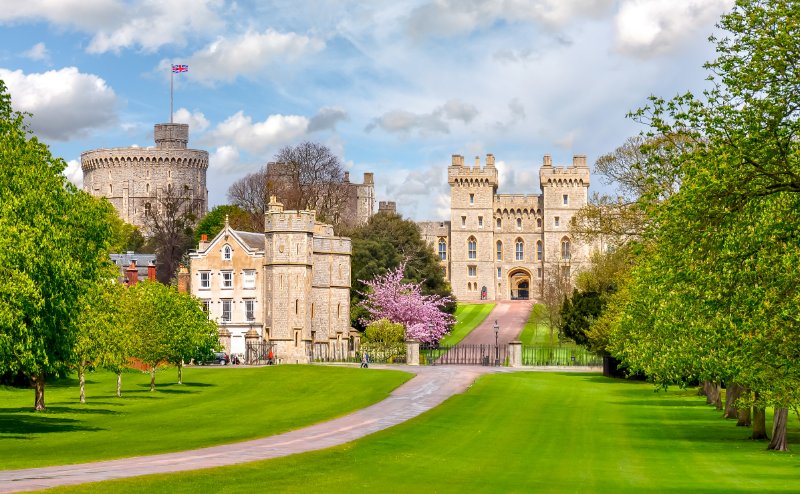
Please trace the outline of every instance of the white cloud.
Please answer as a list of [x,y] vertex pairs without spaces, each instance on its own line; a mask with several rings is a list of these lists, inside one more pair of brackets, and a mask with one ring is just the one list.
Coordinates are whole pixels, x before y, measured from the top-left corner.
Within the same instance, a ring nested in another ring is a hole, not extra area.
[[240,164],[240,154],[237,148],[233,146],[225,145],[217,148],[213,154],[209,158],[209,167],[212,169],[222,171],[229,171],[237,169]]
[[201,140],[217,145],[228,145],[233,144],[254,154],[258,154],[273,146],[284,145],[305,134],[310,121],[305,117],[294,115],[271,115],[263,121],[254,123],[251,118],[240,111],[219,124]]
[[122,49],[137,48],[147,52],[152,52],[167,44],[183,46],[189,37],[217,32],[224,24],[220,18],[220,11],[225,4],[224,0],[143,0],[138,2],[117,0],[30,0],[18,1],[4,1],[0,13],[0,22],[6,23],[44,20],[50,24],[74,28],[93,35],[86,49],[91,53],[118,52]]
[[409,133],[416,130],[422,135],[430,135],[439,133],[447,135],[450,131],[450,125],[444,120],[460,120],[466,124],[472,121],[479,113],[475,106],[452,98],[444,104],[436,108],[430,113],[417,114],[406,110],[393,110],[385,113],[379,117],[373,119],[367,126],[365,130],[369,132],[377,127],[391,133]]
[[44,42],[39,42],[32,47],[28,50],[22,53],[23,56],[31,60],[36,61],[49,61],[49,53]]
[[[242,75],[252,75],[260,73],[265,67],[279,61],[293,61],[309,54],[317,53],[326,47],[324,41],[295,33],[281,33],[268,29],[262,33],[249,31],[237,37],[231,38],[222,37],[195,52],[182,62],[188,64],[190,68],[189,76],[207,82],[220,81],[231,81]],[[162,69],[168,67],[170,62],[165,60],[161,62]]]
[[190,112],[187,108],[181,108],[173,113],[173,121],[176,123],[184,123],[189,125],[190,131],[202,132],[209,126],[209,122],[201,111]]
[[616,43],[619,51],[644,56],[669,52],[686,40],[688,36],[702,29],[710,33],[712,22],[724,11],[732,7],[734,0],[674,0],[667,2],[660,0],[628,0],[622,4],[615,18]]
[[116,95],[104,80],[95,75],[80,73],[76,67],[68,67],[58,70],[53,70],[42,73],[25,74],[21,70],[11,71],[0,68],[0,79],[4,80],[12,97],[13,107],[18,111],[30,112],[33,116],[30,121],[32,130],[39,136],[59,140],[67,140],[74,137],[84,135],[91,129],[107,126],[116,120]]
[[518,23],[523,22],[535,22],[550,28],[558,28],[578,17],[596,17],[608,11],[615,4],[612,0],[434,0],[414,9],[409,15],[407,20],[409,33],[416,37],[430,36],[443,37],[468,34],[474,31],[487,28],[498,22]]
[[308,132],[314,132],[323,130],[334,129],[338,122],[349,118],[348,114],[344,109],[336,107],[324,107],[319,110],[319,112],[311,118],[308,128]]
[[77,160],[69,160],[63,174],[67,179],[80,189],[82,189],[83,185],[83,174],[80,162]]
[[[383,185],[384,192],[380,195],[391,201],[397,201],[398,212],[405,216],[416,219],[433,219],[434,214],[438,217],[449,217],[449,199],[450,189],[447,183],[447,168],[437,163],[430,166],[413,170],[402,170],[377,174],[376,179],[379,186]],[[435,212],[431,207],[435,206]]]

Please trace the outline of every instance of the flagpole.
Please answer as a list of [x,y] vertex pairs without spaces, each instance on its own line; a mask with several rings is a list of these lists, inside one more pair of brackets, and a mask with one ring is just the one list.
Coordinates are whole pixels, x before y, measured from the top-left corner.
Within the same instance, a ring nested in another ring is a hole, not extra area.
[[173,83],[174,71],[172,66],[171,65],[170,76],[171,74],[170,81],[170,124],[174,123],[173,122]]

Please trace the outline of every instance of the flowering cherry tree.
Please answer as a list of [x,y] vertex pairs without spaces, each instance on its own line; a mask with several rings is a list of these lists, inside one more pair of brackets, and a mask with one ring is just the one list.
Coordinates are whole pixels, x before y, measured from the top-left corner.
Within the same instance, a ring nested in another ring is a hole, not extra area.
[[452,302],[452,298],[435,295],[425,295],[421,293],[421,283],[403,282],[406,261],[394,269],[369,281],[361,280],[367,287],[364,300],[359,304],[368,311],[370,316],[361,320],[365,325],[377,320],[384,319],[404,325],[407,338],[416,339],[424,343],[437,342],[449,332],[456,319],[442,310],[445,305]]

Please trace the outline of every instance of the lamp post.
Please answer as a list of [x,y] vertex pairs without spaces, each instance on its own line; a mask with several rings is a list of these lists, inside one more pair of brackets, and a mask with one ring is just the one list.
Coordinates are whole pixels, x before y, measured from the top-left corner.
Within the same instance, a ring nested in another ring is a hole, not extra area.
[[499,366],[499,346],[498,342],[499,336],[499,329],[500,331],[499,325],[497,320],[495,320],[494,326],[493,328],[495,333],[496,341],[496,355],[495,366]]

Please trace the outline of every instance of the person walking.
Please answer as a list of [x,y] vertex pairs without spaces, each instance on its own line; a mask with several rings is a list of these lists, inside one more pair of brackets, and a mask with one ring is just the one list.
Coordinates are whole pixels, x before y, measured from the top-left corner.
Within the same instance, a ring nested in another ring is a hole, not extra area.
[[368,364],[369,360],[368,355],[366,351],[365,350],[362,354],[361,364],[361,368],[368,368]]

